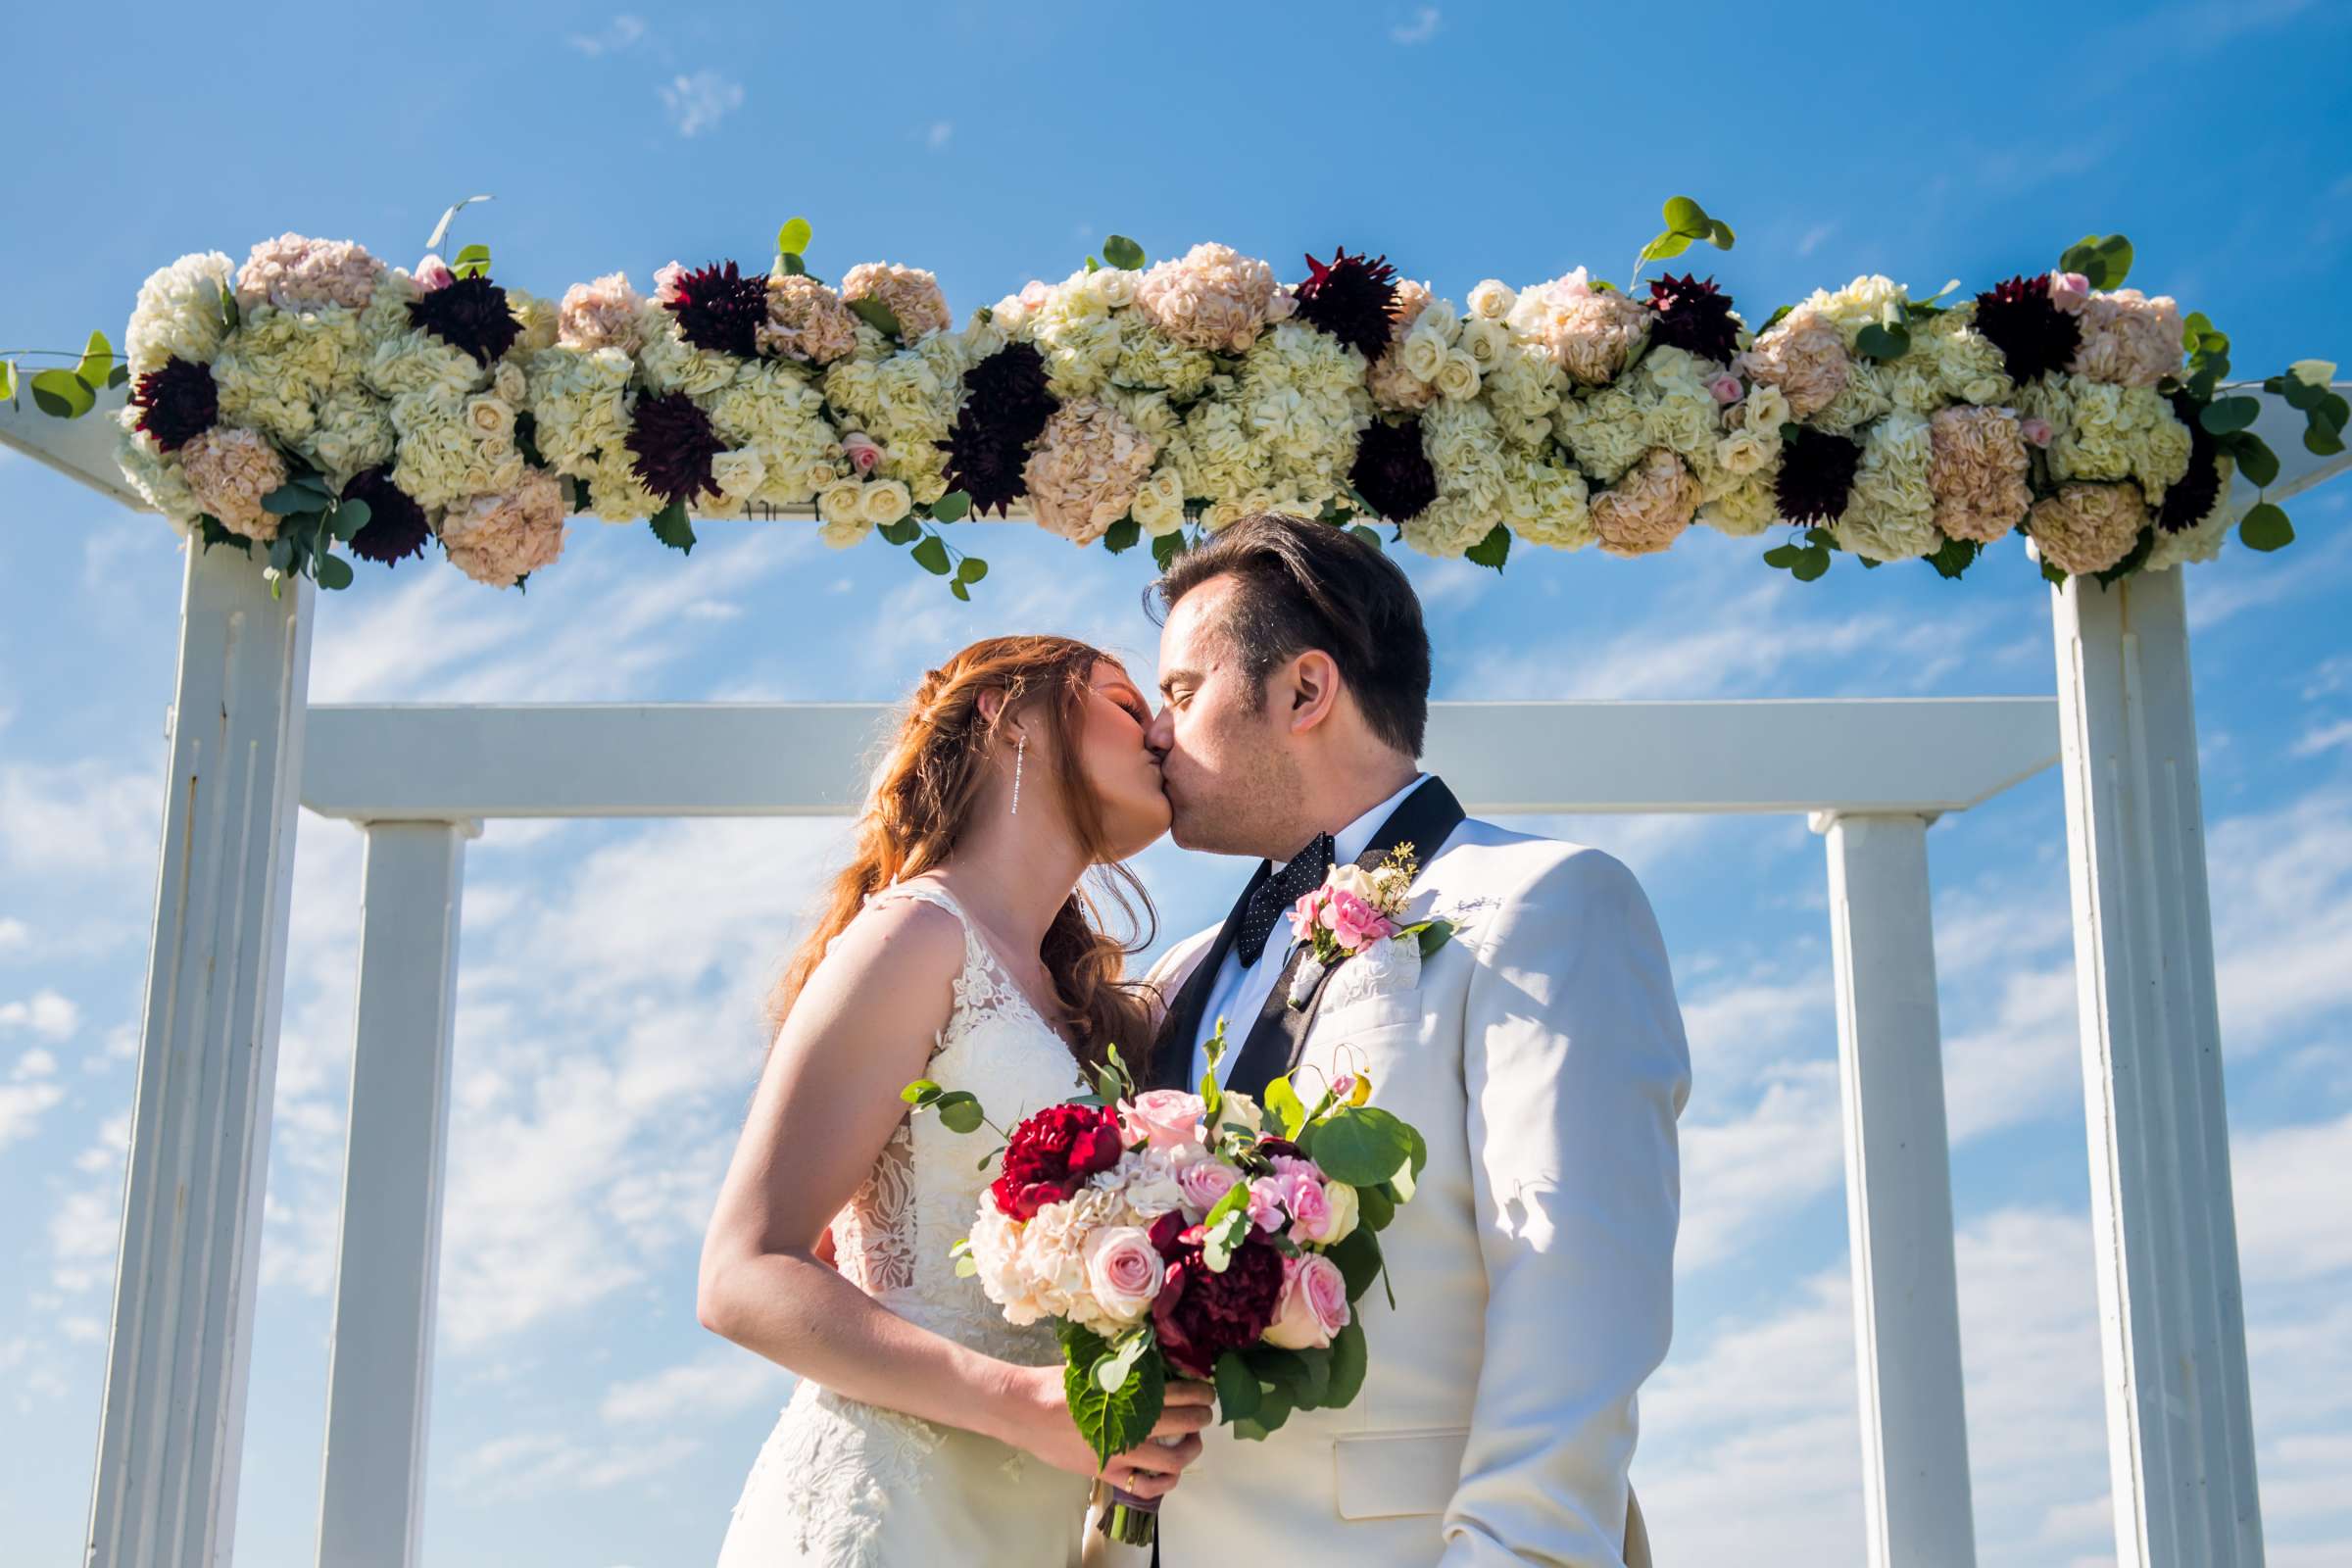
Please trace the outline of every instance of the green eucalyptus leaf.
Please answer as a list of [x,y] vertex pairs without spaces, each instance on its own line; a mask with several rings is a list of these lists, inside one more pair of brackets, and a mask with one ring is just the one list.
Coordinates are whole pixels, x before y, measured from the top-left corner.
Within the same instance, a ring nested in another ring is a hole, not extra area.
[[1215,1364],[1214,1375],[1220,1419],[1229,1422],[1236,1422],[1252,1418],[1260,1404],[1259,1380],[1238,1353],[1228,1350],[1220,1354]]
[[109,386],[116,360],[111,344],[103,331],[92,331],[88,337],[82,359],[74,373],[94,391]]
[[1133,517],[1123,517],[1108,528],[1102,538],[1103,547],[1113,555],[1124,553],[1139,543],[1142,537],[1141,526]]
[[902,326],[894,312],[880,300],[870,297],[864,297],[845,302],[854,313],[878,331],[895,340],[903,337]]
[[1345,1281],[1347,1298],[1352,1302],[1360,1298],[1380,1272],[1382,1264],[1381,1250],[1376,1235],[1369,1226],[1360,1225],[1342,1241],[1327,1250],[1326,1254],[1341,1270]]
[[294,540],[289,534],[281,532],[270,544],[267,560],[268,568],[282,574],[289,568],[293,561],[295,548]]
[[371,509],[364,499],[355,499],[336,505],[328,515],[333,537],[347,543],[371,519]]
[[1884,362],[1899,359],[1910,350],[1911,340],[1907,327],[1899,324],[1890,326],[1874,322],[1863,327],[1857,335],[1856,346],[1865,356]]
[[2286,514],[2275,504],[2263,502],[2250,509],[2241,522],[2239,530],[2240,539],[2248,548],[2265,553],[2278,550],[2292,542],[2295,536]]
[[799,253],[780,253],[780,263],[783,273],[788,276],[808,275],[805,261]]
[[1768,550],[1762,558],[1765,564],[1777,569],[1788,569],[1793,566],[1802,554],[1801,547],[1791,544],[1784,544]]
[[1327,1379],[1322,1395],[1322,1404],[1329,1409],[1349,1406],[1360,1392],[1368,1366],[1368,1346],[1360,1319],[1352,1319],[1333,1340],[1329,1354]]
[[1662,217],[1669,232],[1687,239],[1703,239],[1711,237],[1713,221],[1697,202],[1685,196],[1675,196],[1662,206]]
[[1383,1183],[1356,1188],[1360,1223],[1376,1233],[1385,1229],[1393,1219],[1396,1211],[1396,1203],[1387,1185]]
[[1171,565],[1176,558],[1187,548],[1182,530],[1152,537],[1151,549],[1155,564],[1163,572]]
[[1802,551],[1796,564],[1790,568],[1793,576],[1800,581],[1810,582],[1818,579],[1829,570],[1831,563],[1830,553],[1826,548],[1815,546]]
[[912,557],[916,564],[936,575],[946,576],[953,570],[944,541],[934,535],[925,537],[912,548]]
[[2223,439],[2222,444],[2232,454],[2239,472],[2259,489],[2268,486],[2278,478],[2280,466],[2277,456],[2263,439],[2250,429]]
[[932,519],[942,522],[959,521],[969,516],[971,509],[969,493],[959,489],[945,493],[929,507]]
[[0,360],[0,402],[10,402],[16,398],[16,367],[13,361]]
[[919,520],[909,516],[904,516],[891,523],[880,526],[877,531],[886,541],[896,546],[905,547],[923,535]]
[[1141,246],[1131,238],[1113,233],[1105,239],[1102,249],[1102,256],[1111,267],[1126,270],[1141,270],[1146,264],[1146,255]]
[[29,383],[36,407],[43,413],[61,418],[77,418],[87,414],[95,405],[95,392],[73,371],[53,368],[37,372]]
[[948,586],[953,597],[963,603],[971,603],[969,588],[959,579],[950,579]]
[[1330,1178],[1361,1188],[1387,1179],[1410,1159],[1414,1144],[1408,1127],[1392,1113],[1375,1105],[1339,1107],[1313,1125],[1309,1154]]
[[1638,262],[1644,264],[1650,261],[1670,259],[1680,255],[1687,250],[1690,242],[1690,236],[1667,231],[1655,237],[1642,249]]
[[2199,413],[2201,426],[2210,434],[2221,436],[2246,429],[2253,424],[2260,412],[2260,400],[2249,396],[2232,396],[2219,399],[2206,405]]
[[1263,1107],[1278,1118],[1285,1138],[1296,1140],[1306,1119],[1306,1108],[1287,1074],[1274,1079],[1268,1084],[1263,1100]]
[[912,1105],[928,1104],[940,1097],[944,1091],[937,1082],[926,1079],[918,1079],[907,1084],[901,1090],[901,1098],[904,1102]]
[[1735,235],[1731,226],[1720,220],[1712,220],[1710,225],[1710,231],[1708,237],[1713,245],[1720,250],[1729,251],[1735,247]]
[[966,556],[957,564],[956,578],[957,582],[966,585],[976,583],[986,577],[989,569],[986,561],[976,557]]
[[977,1098],[968,1092],[955,1091],[943,1095],[932,1104],[944,1126],[957,1134],[968,1135],[977,1131],[985,1121],[983,1109]]
[[289,482],[274,489],[262,498],[262,505],[265,511],[276,515],[285,516],[316,510],[319,500],[318,491],[310,486]]
[[779,227],[776,244],[779,255],[786,257],[798,257],[805,254],[812,238],[812,226],[805,217],[795,216]]
[[349,564],[340,557],[332,554],[320,554],[316,558],[315,572],[317,580],[322,589],[337,590],[348,588],[353,580],[353,570]]

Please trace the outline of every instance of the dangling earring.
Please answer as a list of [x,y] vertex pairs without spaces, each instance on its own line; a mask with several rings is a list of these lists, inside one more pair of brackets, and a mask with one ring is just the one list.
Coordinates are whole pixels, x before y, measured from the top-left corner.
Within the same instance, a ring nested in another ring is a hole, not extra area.
[[1016,749],[1016,767],[1009,814],[1017,814],[1023,767],[1025,760],[1025,733],[1017,736]]

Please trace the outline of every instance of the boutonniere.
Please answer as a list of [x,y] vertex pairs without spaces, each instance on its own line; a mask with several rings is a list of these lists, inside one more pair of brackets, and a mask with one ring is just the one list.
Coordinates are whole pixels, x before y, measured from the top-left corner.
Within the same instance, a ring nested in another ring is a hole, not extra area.
[[1455,935],[1455,923],[1440,916],[1406,924],[1401,916],[1419,867],[1412,843],[1399,844],[1370,870],[1354,864],[1333,865],[1321,886],[1302,896],[1289,912],[1295,939],[1311,950],[1295,973],[1287,1001],[1292,1007],[1302,1009],[1326,971],[1348,959],[1369,955],[1376,960],[1391,954],[1400,956],[1409,949],[1413,967]]

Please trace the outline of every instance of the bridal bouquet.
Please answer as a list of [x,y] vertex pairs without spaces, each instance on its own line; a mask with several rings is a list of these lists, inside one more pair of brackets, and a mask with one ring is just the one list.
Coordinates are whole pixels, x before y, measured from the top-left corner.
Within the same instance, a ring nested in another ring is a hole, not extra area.
[[[1341,1075],[1307,1104],[1287,1077],[1274,1080],[1260,1102],[1216,1084],[1225,1042],[1220,1024],[1200,1091],[1137,1090],[1114,1050],[1098,1074],[1098,1093],[1043,1109],[1016,1124],[983,1163],[998,1166],[969,1237],[956,1246],[959,1273],[974,1274],[1010,1324],[1054,1321],[1063,1351],[1069,1409],[1101,1463],[1144,1442],[1159,1417],[1169,1375],[1214,1381],[1221,1418],[1245,1438],[1263,1439],[1296,1410],[1347,1406],[1358,1394],[1368,1353],[1354,1305],[1384,1270],[1377,1236],[1411,1194],[1427,1153],[1418,1131],[1369,1102],[1370,1083],[1361,1073]],[[918,1079],[902,1098],[961,1133],[991,1125],[973,1095]],[[1127,1544],[1152,1541],[1157,1503],[1116,1490],[1103,1528]]]

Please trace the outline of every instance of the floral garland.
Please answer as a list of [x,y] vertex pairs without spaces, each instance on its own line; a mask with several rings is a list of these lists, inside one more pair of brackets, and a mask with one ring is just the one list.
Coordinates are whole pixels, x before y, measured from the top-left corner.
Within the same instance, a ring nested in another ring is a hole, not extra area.
[[[2267,487],[2279,465],[2251,427],[2259,400],[2227,389],[2229,340],[2203,316],[2122,286],[2132,257],[2123,237],[2085,238],[2051,271],[1925,299],[1879,275],[1780,308],[1752,330],[1712,279],[1664,273],[1637,291],[1573,271],[1518,290],[1489,278],[1458,307],[1378,260],[1341,251],[1286,285],[1268,264],[1210,242],[1153,267],[1123,237],[1059,283],[1033,282],[956,325],[931,272],[878,262],[853,267],[835,286],[807,270],[808,223],[794,219],[764,273],[729,262],[661,268],[648,297],[615,272],[544,300],[493,282],[483,246],[402,270],[352,244],[286,235],[255,245],[242,267],[219,252],[184,256],[142,285],[121,357],[96,333],[76,366],[29,379],[40,408],[76,417],[106,385],[134,384],[121,416],[124,474],[181,534],[264,554],[269,573],[347,586],[353,558],[391,566],[433,544],[477,581],[514,587],[559,559],[571,516],[637,522],[682,552],[695,544],[693,519],[812,510],[835,548],[880,533],[965,599],[986,564],[953,545],[942,526],[1024,503],[1041,528],[1119,553],[1148,538],[1160,564],[1245,514],[1283,510],[1500,569],[1514,542],[1633,556],[1663,551],[1694,523],[1740,537],[1793,526],[1764,561],[1810,581],[1843,552],[1870,565],[1919,558],[1956,578],[1998,539],[2023,531],[2048,577],[2117,576],[2213,558],[2225,542],[2231,473]],[[2340,453],[2347,409],[2327,363],[2306,360],[2262,384],[2305,415],[2311,452]],[[1730,250],[1732,229],[1678,196],[1633,272],[1701,242]],[[2294,537],[2283,511],[2265,499],[2238,523],[2247,546],[2272,551]],[[0,397],[15,396],[15,367],[0,361]]]

